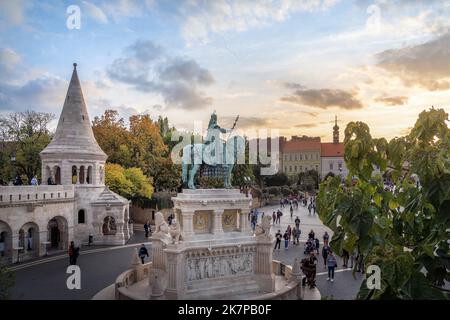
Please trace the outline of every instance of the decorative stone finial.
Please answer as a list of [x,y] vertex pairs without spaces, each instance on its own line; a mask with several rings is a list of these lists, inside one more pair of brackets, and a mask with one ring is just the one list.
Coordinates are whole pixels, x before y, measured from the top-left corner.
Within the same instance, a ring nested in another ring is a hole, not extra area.
[[73,63],[74,69],[75,70],[76,70],[77,64],[78,63]]

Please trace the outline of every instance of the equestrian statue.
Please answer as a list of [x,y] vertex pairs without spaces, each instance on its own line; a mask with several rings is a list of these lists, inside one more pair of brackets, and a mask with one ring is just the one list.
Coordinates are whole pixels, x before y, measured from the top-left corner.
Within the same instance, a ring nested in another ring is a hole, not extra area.
[[[223,173],[223,182],[225,188],[232,188],[231,179],[232,171],[237,160],[245,156],[245,139],[237,135],[230,136],[236,125],[240,116],[237,116],[232,129],[225,129],[219,126],[217,122],[217,116],[214,110],[210,118],[206,136],[203,143],[196,143],[185,146],[182,153],[182,180],[184,185],[191,189],[196,189],[195,184],[195,179],[199,170],[202,165],[221,169]],[[220,135],[229,133],[226,140],[222,140]]]

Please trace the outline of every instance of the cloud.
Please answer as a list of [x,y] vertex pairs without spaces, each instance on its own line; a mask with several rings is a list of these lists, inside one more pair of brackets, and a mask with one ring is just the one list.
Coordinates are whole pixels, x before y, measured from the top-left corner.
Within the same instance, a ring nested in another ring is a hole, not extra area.
[[183,21],[182,30],[182,35],[188,43],[197,42],[209,42],[209,37],[213,34],[219,34],[231,31],[240,32],[269,25],[286,20],[292,14],[298,12],[315,11],[326,10],[339,1],[335,0],[286,0],[282,1],[272,0],[261,0],[257,1],[253,0],[217,0],[213,1],[203,0],[193,0],[183,4],[179,8],[179,16]]
[[450,33],[448,33],[426,43],[406,47],[399,49],[393,49],[384,51],[376,55],[377,62],[377,66],[387,71],[401,79],[407,87],[420,86],[432,91],[442,90],[446,90],[450,89]]
[[378,102],[391,106],[404,105],[408,102],[408,97],[404,96],[397,96],[391,97],[381,96],[383,97],[378,97],[374,99],[377,103]]
[[67,88],[67,82],[57,77],[51,76],[44,76],[29,81],[22,85],[9,85],[5,83],[0,83],[0,110],[9,112],[16,111],[22,111],[31,109],[48,112],[55,112],[61,108]]
[[363,104],[356,97],[356,93],[342,90],[338,89],[303,89],[299,90],[296,90],[290,95],[281,98],[281,101],[288,102],[300,105],[305,105],[318,108],[325,109],[332,107],[338,107],[342,109],[359,109],[363,108]]
[[285,82],[284,81],[283,86],[288,89],[298,90],[305,89],[305,86],[302,85],[297,83],[291,82]]
[[161,47],[156,45],[150,41],[139,40],[125,49],[124,57],[117,58],[107,69],[107,73],[111,79],[130,85],[135,89],[142,92],[161,94],[168,108],[190,109],[202,109],[212,104],[212,98],[207,96],[200,88],[207,87],[214,83],[214,78],[208,70],[200,66],[195,60],[185,57],[172,57]]
[[29,3],[24,0],[15,0],[11,1],[7,0],[5,1],[0,1],[0,26],[17,26],[21,25],[24,21],[24,15],[26,8]]
[[[271,120],[267,118],[255,117],[240,117],[237,124],[237,128],[241,129],[254,128],[261,128],[265,127],[267,128],[271,126]],[[223,123],[223,127],[226,127],[231,128],[236,118],[234,117],[224,116],[226,117],[221,117],[220,116],[219,121]]]
[[9,48],[0,48],[0,80],[5,80],[9,79],[9,78],[16,68],[16,67],[21,60],[21,56],[13,50]]
[[318,126],[318,123],[304,123],[306,124],[300,124],[294,126],[297,128],[313,128]]
[[96,21],[103,24],[107,24],[108,23],[108,19],[106,15],[101,8],[87,1],[83,1],[84,9],[87,14],[88,15]]

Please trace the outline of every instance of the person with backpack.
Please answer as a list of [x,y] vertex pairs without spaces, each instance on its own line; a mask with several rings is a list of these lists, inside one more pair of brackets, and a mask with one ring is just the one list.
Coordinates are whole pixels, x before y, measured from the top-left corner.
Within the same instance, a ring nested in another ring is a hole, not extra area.
[[146,263],[145,262],[145,257],[149,257],[148,251],[144,244],[143,243],[139,251],[139,256],[141,259],[142,264]]
[[274,250],[278,249],[277,248],[277,246],[279,251],[280,249],[281,242],[282,236],[282,235],[279,229],[278,231],[275,235],[276,242],[275,245]]
[[327,261],[328,271],[328,276],[327,281],[335,282],[334,281],[334,277],[335,269],[337,266],[337,261],[332,251],[330,250],[328,253]]
[[308,239],[309,239],[313,241],[315,238],[315,234],[313,230],[311,228],[310,234],[309,232]]

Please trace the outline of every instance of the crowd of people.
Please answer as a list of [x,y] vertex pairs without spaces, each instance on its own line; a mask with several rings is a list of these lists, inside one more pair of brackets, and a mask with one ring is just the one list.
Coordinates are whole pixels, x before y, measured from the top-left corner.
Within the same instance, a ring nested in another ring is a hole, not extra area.
[[[301,259],[301,268],[306,277],[303,280],[303,285],[312,288],[316,287],[316,277],[318,265],[323,262],[323,267],[327,272],[327,281],[334,282],[335,276],[335,271],[338,266],[338,260],[330,245],[330,235],[325,231],[320,237],[311,229],[307,236],[303,250],[303,256]],[[283,215],[283,209],[289,208],[291,222],[294,218],[294,212],[297,211],[300,205],[307,208],[309,215],[317,213],[316,196],[285,199],[280,199],[280,208],[272,212],[272,221],[274,226],[281,226],[281,219]],[[297,248],[300,243],[300,237],[302,233],[300,216],[296,215],[293,226],[289,224],[284,232],[279,228],[275,234],[275,243],[274,250],[281,250],[283,243],[284,250],[288,250],[290,245]],[[344,249],[339,254],[342,259],[342,268],[352,268],[355,266],[357,272],[364,272],[363,255],[358,255],[355,251],[351,254]],[[322,238],[322,245],[319,239]]]

